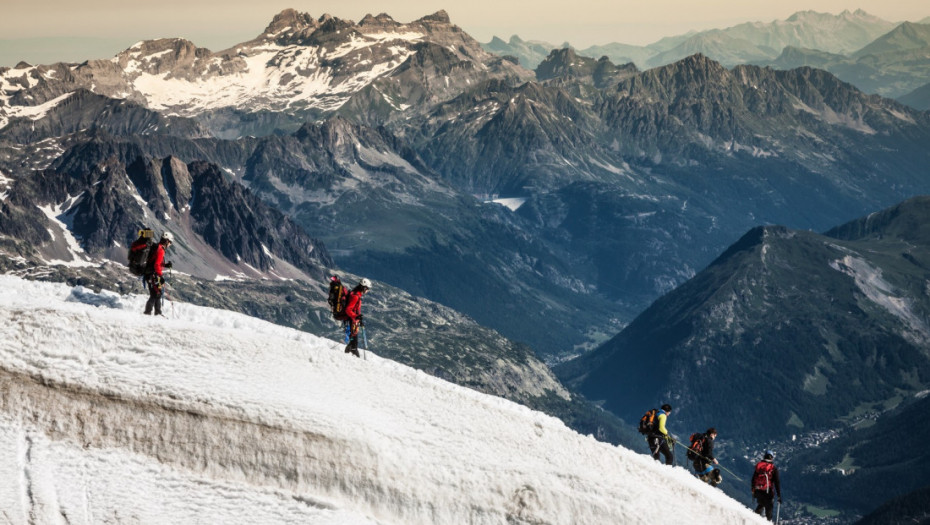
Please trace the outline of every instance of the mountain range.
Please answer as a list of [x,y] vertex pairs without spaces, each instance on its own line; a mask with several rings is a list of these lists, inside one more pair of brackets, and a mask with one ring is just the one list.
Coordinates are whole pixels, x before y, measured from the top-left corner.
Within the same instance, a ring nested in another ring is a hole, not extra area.
[[[878,409],[909,405],[925,383],[921,319],[926,307],[916,298],[923,252],[906,244],[817,234],[930,191],[930,115],[862,90],[819,68],[728,67],[700,53],[650,70],[566,49],[551,51],[533,72],[511,57],[490,54],[440,12],[403,25],[384,15],[352,21],[285,10],[257,38],[215,53],[178,39],[140,42],[109,60],[0,69],[0,267],[6,273],[128,292],[139,285],[124,273],[125,247],[141,226],[177,232],[172,300],[228,308],[338,339],[340,335],[325,306],[325,278],[336,271],[350,281],[364,275],[377,281],[366,303],[366,320],[379,353],[453,382],[545,410],[578,430],[612,442],[644,447],[629,425],[647,407],[667,399],[679,406],[676,425],[700,428],[719,421],[730,466],[743,469],[767,441],[821,443],[820,433],[838,432]],[[786,399],[766,418],[766,398],[750,395],[731,405],[734,392],[753,392],[757,382]],[[872,509],[832,496],[823,501],[854,516]],[[908,200],[900,215],[914,216],[923,203]],[[770,354],[785,370],[772,378]],[[746,424],[724,426],[732,413]],[[652,366],[659,355],[669,367],[663,371]],[[608,409],[597,409],[574,389]]]
[[[881,19],[860,9],[853,12],[847,10],[835,15],[810,11],[799,11],[786,19],[769,22],[747,22],[723,29],[714,29],[666,37],[646,46],[639,46],[616,43],[591,46],[576,50],[580,55],[595,57],[605,56],[617,63],[633,62],[640,68],[663,66],[695,53],[705,54],[729,66],[778,57],[785,47],[815,49],[829,53],[844,55],[854,53],[895,28],[898,24]],[[557,46],[541,41],[525,42],[515,35],[507,43],[496,37],[483,46],[494,53],[516,56],[525,67],[534,69],[553,49],[571,47],[569,43]]]
[[[924,21],[897,23],[886,21],[860,10],[834,15],[803,10],[784,20],[745,23],[723,29],[715,29],[664,38],[646,47],[612,43],[575,50],[578,55],[588,57],[605,57],[618,64],[634,63],[642,69],[667,65],[697,53],[703,54],[729,67],[744,64],[751,64],[786,69],[808,66],[827,70],[865,92],[908,101],[904,96],[927,83],[930,64],[926,57],[930,42],[926,37],[927,27]],[[571,47],[569,43],[558,46],[544,42],[525,42],[515,35],[507,43],[496,37],[482,46],[492,52],[516,57],[525,67],[536,69],[554,49]],[[915,108],[926,109],[917,102]]]

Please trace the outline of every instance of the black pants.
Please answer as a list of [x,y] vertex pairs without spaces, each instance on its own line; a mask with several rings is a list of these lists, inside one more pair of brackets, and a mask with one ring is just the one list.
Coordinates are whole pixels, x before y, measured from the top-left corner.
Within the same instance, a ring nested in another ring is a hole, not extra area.
[[755,510],[756,514],[762,514],[763,509],[767,520],[773,520],[773,511],[775,494],[771,492],[766,492],[756,490],[758,491],[754,491],[754,497],[757,502],[757,506]]
[[148,315],[152,314],[153,310],[155,315],[161,315],[164,282],[161,277],[153,274],[146,278],[148,284],[150,296],[145,306],[144,314]]
[[660,454],[665,455],[665,464],[670,465],[674,465],[674,454],[665,435],[651,435],[647,438],[652,456],[656,460],[660,460]]

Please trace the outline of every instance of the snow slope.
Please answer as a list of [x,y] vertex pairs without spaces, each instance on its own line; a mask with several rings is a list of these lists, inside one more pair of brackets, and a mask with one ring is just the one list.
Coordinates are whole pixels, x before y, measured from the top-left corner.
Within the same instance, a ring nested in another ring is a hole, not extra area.
[[234,313],[177,303],[164,306],[171,319],[140,315],[144,298],[0,276],[0,480],[0,510],[6,523],[176,523],[433,524],[536,523],[569,524],[669,523],[764,523],[737,502],[693,478],[685,469],[664,467],[647,456],[576,434],[557,420],[508,401],[459,387],[369,353],[366,361],[343,354],[338,343]]

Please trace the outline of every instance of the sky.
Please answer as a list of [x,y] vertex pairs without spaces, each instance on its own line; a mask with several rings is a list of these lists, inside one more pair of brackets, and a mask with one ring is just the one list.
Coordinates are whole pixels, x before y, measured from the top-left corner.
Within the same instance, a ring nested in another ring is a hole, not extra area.
[[[105,58],[113,55],[138,40],[166,37],[183,37],[202,47],[219,50],[259,35],[275,14],[286,8],[293,8],[317,17],[325,13],[357,21],[367,14],[387,13],[399,22],[408,22],[444,9],[452,21],[481,42],[488,42],[494,35],[506,39],[515,34],[526,40],[541,40],[556,44],[568,42],[579,48],[612,42],[641,45],[693,30],[729,27],[747,21],[768,22],[785,19],[797,11],[810,10],[835,14],[860,8],[873,15],[892,21],[918,21],[930,16],[930,8],[924,0],[906,0],[891,2],[882,0],[790,0],[767,2],[739,0],[653,0],[648,2],[625,0],[574,0],[569,3],[551,0],[475,0],[450,2],[446,0],[163,0],[157,2],[128,2],[120,0],[3,0],[3,16],[0,22],[0,65],[8,65],[10,51],[26,57],[49,43],[23,39],[77,37],[86,39],[81,45]],[[75,44],[58,41],[59,53],[66,54]]]
[[14,523],[219,523],[336,525],[466,523],[714,523],[718,525],[764,523],[743,505],[699,480],[682,466],[664,466],[645,454],[579,435],[554,418],[500,398],[484,395],[377,356],[378,333],[368,334],[372,350],[361,359],[342,353],[343,344],[232,312],[180,303],[165,304],[166,318],[140,315],[145,298],[0,275],[0,480],[0,504],[5,520]]

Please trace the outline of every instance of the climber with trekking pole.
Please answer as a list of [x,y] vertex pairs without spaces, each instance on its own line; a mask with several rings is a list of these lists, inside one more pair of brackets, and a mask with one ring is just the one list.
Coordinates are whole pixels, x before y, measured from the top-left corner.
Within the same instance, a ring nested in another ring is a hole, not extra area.
[[173,244],[173,236],[170,232],[164,231],[159,242],[154,248],[150,250],[145,268],[144,275],[146,281],[148,285],[150,296],[145,306],[144,315],[151,315],[154,308],[154,315],[158,316],[162,314],[162,301],[164,293],[165,281],[162,271],[166,268],[170,269],[173,265],[171,261],[165,262],[165,250]]
[[[370,280],[366,278],[362,278],[356,287],[351,290],[347,295],[345,310],[345,314],[348,324],[349,340],[344,353],[350,353],[360,358],[358,348],[358,339],[359,331],[361,328],[364,336],[364,328],[363,317],[361,313],[361,305],[362,297],[370,290],[371,286]],[[367,340],[364,341],[367,349]]]
[[757,463],[751,481],[751,488],[753,497],[757,502],[757,506],[755,510],[756,514],[763,514],[768,520],[777,522],[778,516],[773,517],[773,508],[776,495],[780,510],[781,499],[780,480],[778,468],[774,464],[774,452],[769,450],[765,452],[762,460]]

